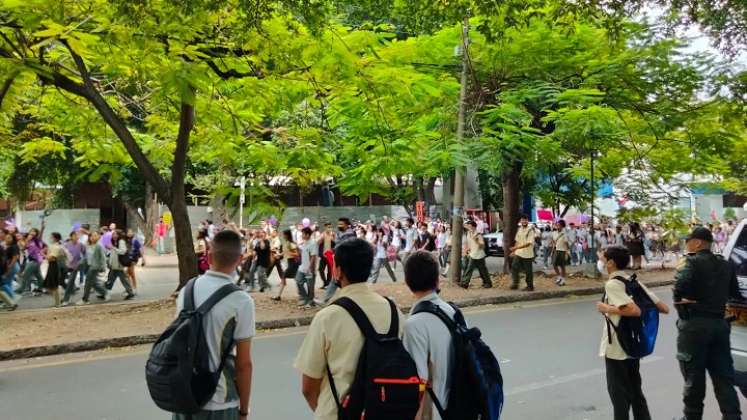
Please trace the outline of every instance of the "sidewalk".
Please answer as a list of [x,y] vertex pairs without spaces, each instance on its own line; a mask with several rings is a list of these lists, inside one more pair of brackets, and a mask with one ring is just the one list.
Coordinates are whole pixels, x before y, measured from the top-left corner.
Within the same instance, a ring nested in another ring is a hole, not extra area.
[[[20,358],[103,348],[113,346],[124,346],[152,342],[175,317],[174,300],[162,299],[148,302],[137,301],[120,304],[106,304],[77,307],[42,309],[0,313],[0,355],[0,359]],[[496,286],[492,289],[481,289],[479,280],[473,280],[471,289],[465,290],[442,281],[441,294],[446,300],[453,301],[462,306],[498,304],[580,295],[601,294],[602,281],[583,277],[578,274],[569,278],[567,287],[559,287],[554,284],[552,277],[539,275],[535,277],[536,292],[518,292],[508,290],[510,280],[506,276],[494,275],[493,281]],[[296,292],[289,282],[282,302],[273,302],[271,293],[252,293],[256,306],[258,329],[271,329],[307,325],[318,309],[305,310],[297,307]],[[413,302],[413,297],[402,281],[393,284],[387,279],[370,287],[383,295],[393,297],[400,307],[406,310]],[[674,273],[670,270],[646,270],[638,276],[642,281],[654,285],[670,285]],[[162,279],[153,279],[154,283],[167,281]],[[317,290],[317,296],[325,291]],[[170,294],[175,283],[171,283]]]

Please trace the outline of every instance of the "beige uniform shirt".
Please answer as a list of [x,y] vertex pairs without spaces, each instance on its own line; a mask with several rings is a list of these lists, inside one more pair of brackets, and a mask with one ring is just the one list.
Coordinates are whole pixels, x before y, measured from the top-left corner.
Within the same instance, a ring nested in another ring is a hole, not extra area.
[[552,235],[552,239],[554,244],[554,249],[557,251],[562,251],[569,252],[569,242],[565,231],[554,231]]
[[469,231],[467,234],[467,241],[469,252],[469,256],[470,258],[478,260],[486,257],[484,239],[482,247],[478,242],[478,238],[481,238],[481,235],[475,231]]
[[[628,274],[622,271],[617,271],[610,274],[609,279],[605,284],[605,303],[619,308],[626,305],[633,303],[633,299],[625,292],[625,284],[619,280],[613,278],[618,276],[625,278],[630,278]],[[628,356],[620,345],[614,330],[615,329],[611,329],[612,337],[611,344],[608,338],[608,330],[606,322],[603,317],[603,332],[600,345],[599,356],[615,360],[626,360]],[[638,282],[644,290],[650,297],[656,305],[660,300],[657,296],[648,290],[642,282]],[[607,315],[614,325],[619,325],[621,315]]]
[[535,232],[534,228],[528,225],[527,227],[519,227],[515,237],[515,246],[521,246],[529,243],[529,246],[519,249],[515,250],[515,255],[522,258],[528,259],[532,259],[535,257],[534,252]]
[[[329,305],[315,315],[294,363],[294,367],[307,376],[317,379],[322,379],[318,405],[314,416],[314,420],[337,420],[337,409],[327,376],[327,365],[330,368],[341,400],[349,389],[355,376],[359,355],[364,343],[364,338],[355,322],[345,309],[336,305]],[[365,312],[376,331],[383,334],[388,331],[391,323],[391,313],[389,305],[385,298],[369,289],[368,284],[364,282],[349,285],[341,289],[337,296],[351,298]],[[402,336],[404,321],[403,315],[399,312],[399,336]]]

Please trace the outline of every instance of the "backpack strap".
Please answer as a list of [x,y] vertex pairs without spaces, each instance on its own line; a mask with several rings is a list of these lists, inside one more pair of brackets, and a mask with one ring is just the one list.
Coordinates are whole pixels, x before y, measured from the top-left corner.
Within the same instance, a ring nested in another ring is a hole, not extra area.
[[195,310],[194,295],[194,285],[196,281],[196,277],[191,279],[187,283],[184,288],[184,296],[183,309],[187,311],[191,311]]
[[[238,286],[232,283],[228,283],[220,288],[216,291],[204,302],[195,310],[203,315],[207,314],[212,308],[216,304],[224,298],[229,295],[237,291],[241,290]],[[192,289],[192,295],[194,292]]]
[[[336,300],[333,304],[344,308],[350,315],[356,323],[364,336],[367,339],[377,340],[382,335],[377,333],[364,311],[351,299],[347,297],[343,297]],[[391,338],[395,338],[398,336],[399,324],[399,318],[397,312],[396,306],[392,300],[386,298],[389,304],[391,312],[391,322],[389,330],[386,334],[386,337]]]

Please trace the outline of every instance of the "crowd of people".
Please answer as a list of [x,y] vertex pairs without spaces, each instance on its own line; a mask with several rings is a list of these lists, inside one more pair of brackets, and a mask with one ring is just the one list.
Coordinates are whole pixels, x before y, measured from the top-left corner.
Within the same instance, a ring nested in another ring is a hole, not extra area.
[[[295,280],[306,287],[306,277],[313,276],[315,258],[321,248],[332,246],[331,277],[326,277],[329,292],[333,286],[341,290],[333,303],[316,313],[293,364],[301,374],[302,394],[316,419],[360,418],[361,411],[381,409],[392,395],[401,397],[398,386],[419,385],[418,405],[407,418],[428,419],[464,418],[449,411],[455,394],[467,385],[452,382],[456,371],[455,346],[459,344],[451,323],[464,321],[459,310],[438,296],[442,265],[435,250],[411,249],[404,259],[404,281],[416,299],[409,317],[404,317],[394,302],[369,288],[380,255],[376,229],[367,240],[368,229],[355,229],[347,218],[341,218],[334,233],[326,227],[317,242],[312,226],[300,226],[300,244],[293,248],[302,254]],[[716,239],[706,227],[697,227],[684,239],[686,255],[675,273],[674,302],[679,317],[678,326],[677,356],[685,383],[683,394],[685,420],[702,420],[706,372],[710,373],[723,418],[729,420],[741,419],[740,407],[734,387],[734,373],[728,343],[729,329],[724,310],[729,299],[740,298],[735,272],[729,263],[712,252]],[[607,386],[616,420],[629,419],[631,411],[635,420],[651,420],[642,387],[640,355],[636,355],[621,336],[623,319],[641,317],[644,309],[667,315],[670,308],[636,278],[634,251],[642,251],[637,245],[611,243],[598,253],[596,266],[607,278],[604,297],[595,307],[602,316],[599,354],[605,361]],[[208,337],[212,369],[223,366],[222,356],[236,361],[226,364],[228,380],[220,382],[212,399],[196,417],[245,420],[249,416],[252,372],[251,340],[254,335],[254,301],[249,293],[237,293],[225,309],[207,315],[210,326],[234,325],[229,320],[241,319],[230,332],[237,346],[235,353],[227,352],[233,341],[225,339],[224,330],[210,330]],[[195,288],[214,290],[236,280],[236,269],[247,261],[240,234],[229,229],[216,234],[206,249],[209,270],[195,281]],[[365,401],[361,402],[358,387],[374,367],[365,364],[365,358],[373,358],[369,341],[371,336],[387,337],[388,342],[400,340],[418,374],[410,379],[373,378],[374,387],[364,387]],[[533,249],[534,229],[523,216],[517,242],[510,250],[513,257],[521,258]],[[567,227],[559,220],[552,238],[555,244],[566,241]],[[262,230],[255,234],[272,253],[274,233]],[[294,230],[287,230],[279,244],[295,242]],[[467,221],[468,237],[478,235],[475,221]],[[439,314],[437,318],[419,310],[425,304]],[[562,255],[554,257],[571,260],[569,245]],[[194,292],[199,301],[205,301],[210,294]],[[393,400],[401,410],[409,400]],[[265,261],[256,265],[262,269],[274,267]],[[308,290],[299,293],[308,305]],[[185,415],[175,414],[174,419],[186,419]],[[472,392],[484,392],[476,386]],[[638,231],[631,225],[632,236]],[[636,286],[640,293],[630,292]]]
[[[7,223],[4,229],[0,230],[0,266],[2,270],[0,277],[0,299],[8,311],[17,309],[19,300],[25,297],[51,296],[54,307],[71,305],[76,294],[82,289],[82,297],[75,303],[79,305],[89,304],[92,290],[100,301],[110,301],[113,285],[120,280],[125,290],[123,297],[127,301],[137,296],[137,281],[135,266],[140,260],[145,265],[143,246],[132,230],[123,231],[114,224],[93,231],[88,224],[75,225],[65,238],[58,232],[53,232],[44,240],[45,224],[42,220],[41,229],[33,228],[23,233],[12,223]],[[46,269],[42,274],[44,265]]]

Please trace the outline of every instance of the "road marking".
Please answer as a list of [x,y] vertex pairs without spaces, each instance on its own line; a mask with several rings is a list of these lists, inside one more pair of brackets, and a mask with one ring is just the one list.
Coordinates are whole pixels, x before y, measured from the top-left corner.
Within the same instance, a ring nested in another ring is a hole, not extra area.
[[[506,396],[512,396],[524,393],[536,391],[546,388],[576,381],[602,375],[605,373],[605,369],[600,368],[558,377],[551,378],[546,380],[532,383],[518,387],[511,388],[506,392]],[[664,358],[659,356],[652,356],[641,361],[642,364],[646,364],[664,360]]]

